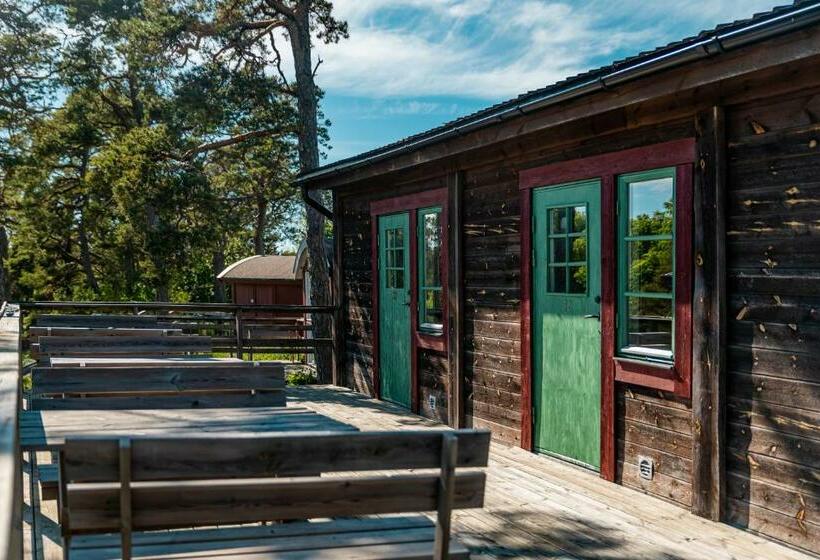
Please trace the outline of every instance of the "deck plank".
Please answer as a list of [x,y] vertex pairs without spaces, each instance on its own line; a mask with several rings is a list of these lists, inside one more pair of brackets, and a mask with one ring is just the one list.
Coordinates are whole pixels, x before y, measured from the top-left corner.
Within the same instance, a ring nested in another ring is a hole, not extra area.
[[[634,490],[604,481],[595,474],[553,459],[532,454],[493,442],[491,447],[484,509],[454,512],[453,527],[456,535],[470,549],[473,560],[520,558],[546,558],[564,560],[592,558],[608,559],[721,560],[810,560],[811,556],[756,535],[694,516],[684,509]],[[394,430],[440,428],[440,424],[414,415],[394,405],[371,399],[345,389],[326,387],[289,388],[289,408],[276,409],[281,414],[302,414],[307,409],[360,429]],[[59,547],[45,537],[44,559],[58,558]],[[170,424],[179,411],[162,411]],[[243,412],[228,412],[228,423]]]

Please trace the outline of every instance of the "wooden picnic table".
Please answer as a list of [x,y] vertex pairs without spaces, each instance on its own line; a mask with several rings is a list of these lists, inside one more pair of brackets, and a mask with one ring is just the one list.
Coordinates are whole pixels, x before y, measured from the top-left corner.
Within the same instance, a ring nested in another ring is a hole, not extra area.
[[126,367],[149,366],[161,366],[165,365],[172,366],[203,365],[218,364],[222,365],[233,364],[246,364],[250,362],[231,357],[221,358],[202,356],[178,356],[156,357],[113,357],[50,357],[50,365],[56,367]]
[[198,409],[100,410],[64,410],[22,411],[20,419],[20,447],[26,451],[59,451],[68,437],[164,436],[168,437],[229,436],[237,438],[279,432],[324,432],[359,431],[355,427],[301,407],[261,407],[255,408]]

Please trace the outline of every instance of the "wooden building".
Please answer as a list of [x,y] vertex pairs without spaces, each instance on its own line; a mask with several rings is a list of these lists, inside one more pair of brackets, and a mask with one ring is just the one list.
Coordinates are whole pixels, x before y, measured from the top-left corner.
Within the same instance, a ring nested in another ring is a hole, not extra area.
[[740,526],[815,552],[820,548],[820,18],[820,5],[813,0],[775,9],[560,82],[388,146],[319,169],[299,179],[306,192],[333,191],[336,234],[335,287],[339,295],[337,380],[341,383],[457,426],[489,427],[497,440],[561,458],[600,472],[602,477],[675,503],[700,515]]
[[287,255],[255,255],[233,263],[218,275],[217,279],[231,287],[231,301],[236,304],[259,305],[283,304],[304,305],[304,294],[301,270],[296,268],[296,257]]

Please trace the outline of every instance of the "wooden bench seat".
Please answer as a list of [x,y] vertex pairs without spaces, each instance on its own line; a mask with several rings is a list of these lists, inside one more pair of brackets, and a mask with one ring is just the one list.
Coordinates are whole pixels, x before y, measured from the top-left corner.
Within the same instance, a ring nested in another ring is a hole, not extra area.
[[82,315],[72,314],[40,314],[35,317],[33,326],[42,327],[76,327],[99,328],[156,328],[158,321],[158,316],[137,315],[97,314]]
[[134,327],[130,328],[118,327],[77,327],[73,326],[65,327],[61,326],[53,327],[46,327],[34,326],[29,328],[29,334],[34,337],[47,336],[72,336],[76,337],[85,336],[146,336],[153,337],[175,335],[181,335],[184,331],[179,328],[140,328]]
[[[451,509],[483,507],[485,473],[472,468],[487,466],[490,432],[472,430],[418,431],[341,433],[309,432],[242,438],[68,438],[61,452],[60,501],[64,546],[69,558],[154,557],[285,558],[466,558],[466,550],[450,540]],[[240,535],[235,527],[192,532],[189,528],[297,519],[303,522],[273,527],[255,527]],[[381,518],[359,516],[415,513],[437,511],[435,528],[419,516],[393,521],[404,525],[396,528]],[[324,525],[302,521],[334,519]],[[87,538],[82,534],[111,535],[117,536]],[[120,538],[119,548],[113,546],[112,538]]]
[[37,466],[37,475],[41,493],[41,500],[48,501],[57,499],[59,484],[59,470],[57,464],[45,464]]
[[115,355],[138,356],[157,356],[171,354],[200,353],[212,353],[212,342],[210,337],[191,335],[184,336],[41,336],[38,341],[36,349],[40,356],[108,356]]
[[277,362],[257,362],[240,364],[203,366],[137,367],[124,368],[84,367],[35,367],[32,371],[33,393],[29,404],[32,410],[106,409],[227,408],[262,406],[285,406],[285,391],[284,366]]
[[[422,558],[430,555],[435,539],[435,524],[424,515],[303,522],[212,530],[186,530],[167,532],[147,532],[133,534],[132,559],[149,558],[155,559],[187,557],[204,558],[211,552],[220,558],[310,559],[323,560]],[[121,558],[120,535],[109,535],[76,536],[71,543],[70,558],[82,560],[112,560]],[[467,548],[455,539],[450,542],[449,556],[452,560],[470,557]]]

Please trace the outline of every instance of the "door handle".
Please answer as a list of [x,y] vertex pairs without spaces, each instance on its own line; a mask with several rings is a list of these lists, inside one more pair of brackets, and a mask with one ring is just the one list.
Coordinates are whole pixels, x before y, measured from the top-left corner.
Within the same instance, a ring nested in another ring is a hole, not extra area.
[[585,319],[600,319],[600,315],[594,314],[589,314],[584,316]]

